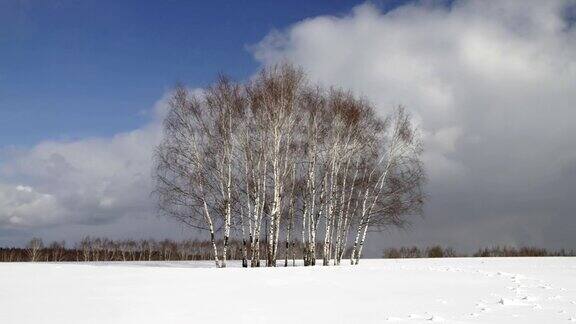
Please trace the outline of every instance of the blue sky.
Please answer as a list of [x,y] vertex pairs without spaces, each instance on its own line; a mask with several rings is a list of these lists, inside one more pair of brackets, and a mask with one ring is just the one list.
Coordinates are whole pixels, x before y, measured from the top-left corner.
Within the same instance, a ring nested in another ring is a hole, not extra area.
[[[46,139],[69,140],[93,136],[106,136],[141,125],[149,118],[140,112],[151,107],[165,91],[178,82],[183,82],[193,87],[206,85],[220,71],[239,79],[245,78],[259,67],[246,46],[260,41],[270,30],[279,29],[306,18],[321,15],[343,15],[360,1],[90,1],[7,1],[0,2],[0,146],[29,146]],[[378,4],[385,9],[397,6],[397,1],[383,1]]]

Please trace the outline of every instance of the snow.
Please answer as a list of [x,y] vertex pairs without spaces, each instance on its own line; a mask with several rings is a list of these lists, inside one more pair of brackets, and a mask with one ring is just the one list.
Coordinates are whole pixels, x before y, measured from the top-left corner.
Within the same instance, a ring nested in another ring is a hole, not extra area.
[[237,263],[226,269],[215,269],[212,262],[22,263],[0,263],[0,323],[288,323],[565,323],[576,321],[576,258],[455,258],[440,259],[361,260],[360,266],[241,269]]

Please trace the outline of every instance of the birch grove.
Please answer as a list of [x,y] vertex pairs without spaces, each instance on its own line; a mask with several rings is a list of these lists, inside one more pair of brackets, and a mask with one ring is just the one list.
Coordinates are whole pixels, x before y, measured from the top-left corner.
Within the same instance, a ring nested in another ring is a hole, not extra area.
[[264,69],[252,80],[243,84],[221,77],[208,89],[193,94],[183,87],[177,87],[171,100],[169,112],[164,122],[164,138],[156,150],[154,172],[159,210],[188,226],[208,232],[213,249],[213,258],[217,267],[225,267],[229,255],[228,243],[232,237],[242,241],[243,267],[296,265],[296,255],[301,255],[305,266],[316,265],[320,257],[323,265],[339,265],[344,257],[349,257],[352,264],[358,264],[369,232],[407,225],[411,216],[420,214],[424,199],[422,188],[425,178],[421,161],[422,147],[419,133],[403,108],[397,108],[386,119],[377,114],[373,104],[342,89],[326,89],[310,83],[300,69],[288,64],[284,64]]

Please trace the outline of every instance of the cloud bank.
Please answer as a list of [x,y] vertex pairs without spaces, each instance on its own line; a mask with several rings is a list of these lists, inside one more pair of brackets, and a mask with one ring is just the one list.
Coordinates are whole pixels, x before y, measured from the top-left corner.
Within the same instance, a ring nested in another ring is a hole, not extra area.
[[426,143],[425,161],[430,179],[428,189],[430,197],[425,222],[416,222],[415,231],[407,235],[394,235],[386,242],[392,245],[400,243],[441,243],[470,248],[492,244],[530,244],[554,247],[575,247],[576,239],[572,234],[576,229],[575,204],[569,196],[574,195],[576,182],[576,30],[574,26],[576,2],[572,1],[457,1],[448,6],[436,5],[432,2],[411,3],[384,13],[371,3],[358,6],[348,15],[342,17],[324,16],[302,21],[283,31],[274,31],[252,49],[256,58],[266,66],[286,59],[302,66],[314,79],[324,84],[350,88],[374,102],[384,114],[396,105],[404,104],[420,124]]
[[[60,239],[76,240],[84,235],[98,235],[151,237],[178,235],[177,227],[167,221],[156,218],[154,203],[151,198],[152,185],[151,181],[152,155],[153,149],[161,137],[161,123],[166,106],[167,95],[156,103],[152,111],[152,120],[140,129],[118,134],[110,138],[90,138],[73,141],[49,141],[43,142],[28,150],[18,150],[4,154],[0,170],[0,231],[3,243],[20,242],[32,235]],[[170,227],[175,234],[165,229]]]
[[[286,59],[302,66],[315,82],[352,89],[375,103],[383,115],[401,103],[412,112],[424,135],[426,147],[425,161],[429,176],[429,200],[424,220],[415,220],[412,232],[389,232],[380,239],[370,239],[369,252],[375,257],[383,246],[439,243],[465,250],[495,244],[525,244],[549,247],[574,247],[576,227],[574,194],[576,182],[576,50],[576,3],[572,1],[455,1],[448,6],[425,1],[407,4],[385,13],[373,4],[360,5],[344,16],[321,16],[298,22],[283,31],[271,31],[260,43],[250,46],[255,58],[265,66]],[[155,218],[154,205],[150,198],[151,151],[160,138],[161,113],[157,113],[147,126],[109,138],[95,138],[69,142],[43,142],[30,149],[4,155],[0,167],[0,234],[5,242],[17,241],[29,234],[76,238],[87,233],[102,235],[170,236],[179,234],[173,223]],[[164,98],[154,109],[161,110]]]

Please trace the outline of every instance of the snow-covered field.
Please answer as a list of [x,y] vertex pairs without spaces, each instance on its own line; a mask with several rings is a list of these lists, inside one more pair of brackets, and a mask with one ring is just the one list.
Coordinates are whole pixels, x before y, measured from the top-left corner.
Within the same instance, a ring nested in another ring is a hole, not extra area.
[[214,269],[211,262],[189,262],[56,264],[8,263],[0,264],[0,323],[280,323],[382,323],[391,322],[414,323],[442,322],[451,323],[563,323],[576,320],[576,258],[463,258],[448,259],[362,260],[360,266],[241,269],[237,267]]

